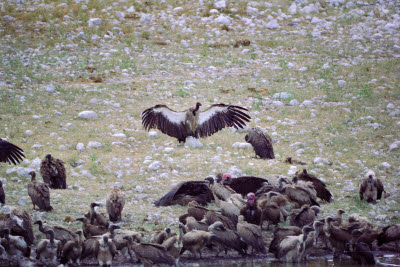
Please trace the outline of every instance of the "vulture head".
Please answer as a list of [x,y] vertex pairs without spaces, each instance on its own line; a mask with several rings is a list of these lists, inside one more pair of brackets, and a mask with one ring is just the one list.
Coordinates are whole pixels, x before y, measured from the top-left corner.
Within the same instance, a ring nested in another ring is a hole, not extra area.
[[87,222],[87,218],[83,217],[81,218],[77,218],[76,221],[81,221],[79,222],[86,223]]
[[227,173],[223,174],[221,178],[222,180],[221,179],[222,184],[224,184],[229,183],[232,179],[232,178],[231,174]]
[[168,234],[170,234],[171,230],[170,228],[165,228],[164,231]]
[[214,178],[212,177],[208,177],[204,179],[208,182],[209,186],[210,185],[214,184]]
[[298,180],[298,178],[299,177],[295,176],[292,178],[292,182],[295,184],[297,184]]
[[82,236],[83,233],[82,230],[78,230],[78,231],[74,233],[78,235],[78,236]]
[[7,228],[2,228],[4,229],[0,229],[0,233],[4,235],[4,238],[8,239],[10,232],[11,231]]
[[312,206],[311,208],[314,212],[316,216],[319,214],[320,210],[321,209],[317,206]]
[[248,193],[246,197],[247,199],[247,203],[252,204],[250,205],[254,204],[255,200],[255,194],[251,192],[252,193]]
[[330,223],[334,221],[335,221],[335,219],[331,217],[327,217],[325,220],[327,225],[329,226]]
[[341,209],[340,208],[337,212],[338,215],[341,215],[345,213],[345,211]]
[[366,173],[365,177],[367,180],[367,182],[372,184],[376,178],[374,171],[370,170]]
[[[281,177],[278,181],[279,185],[279,188],[282,189],[283,187],[283,183],[289,184],[290,183],[286,180],[288,179],[282,178]],[[296,176],[292,179],[296,179],[294,178],[298,179]]]
[[103,235],[103,241],[105,245],[108,245],[108,236],[107,235]]
[[48,154],[44,157],[49,161],[52,159],[52,158],[51,154]]
[[31,175],[31,181],[37,180],[36,179],[36,175],[35,171],[31,171],[32,172],[29,172],[30,177]]
[[314,231],[315,229],[311,227],[307,226],[304,226],[302,229],[303,236],[303,240],[305,240],[310,232]]

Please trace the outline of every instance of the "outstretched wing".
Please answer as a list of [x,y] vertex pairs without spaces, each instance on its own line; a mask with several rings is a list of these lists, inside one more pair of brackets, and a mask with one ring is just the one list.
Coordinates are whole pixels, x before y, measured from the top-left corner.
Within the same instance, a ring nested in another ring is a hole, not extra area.
[[185,125],[185,112],[178,112],[171,109],[164,105],[156,105],[156,106],[149,108],[142,112],[142,123],[145,129],[149,130],[153,128],[158,129],[163,133],[176,138],[181,139],[185,139],[187,135]]
[[254,193],[262,187],[266,183],[270,183],[266,179],[258,177],[250,176],[244,176],[240,177],[234,178],[228,183],[229,187],[233,189],[235,191],[240,194],[244,197],[250,192]]
[[17,146],[2,139],[0,139],[0,162],[3,162],[16,165],[18,163],[23,160],[24,157],[23,150]]
[[222,104],[215,104],[211,106],[211,107],[204,111],[199,113],[199,117],[198,124],[196,131],[196,136],[205,137],[209,136],[219,131],[225,127],[230,127],[232,126],[236,128],[243,128],[246,124],[251,118],[251,117],[243,111],[247,111],[247,109],[239,106],[228,105]]

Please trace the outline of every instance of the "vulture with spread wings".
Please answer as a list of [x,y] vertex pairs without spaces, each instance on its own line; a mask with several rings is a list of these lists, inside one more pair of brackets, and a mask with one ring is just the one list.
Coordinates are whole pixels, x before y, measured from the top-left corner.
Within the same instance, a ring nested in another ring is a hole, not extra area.
[[153,128],[158,129],[163,133],[173,137],[177,138],[179,142],[184,142],[187,136],[191,136],[196,138],[200,137],[204,138],[213,134],[219,131],[225,127],[243,128],[251,118],[248,114],[244,113],[247,109],[239,106],[220,104],[216,104],[212,105],[207,109],[203,111],[199,111],[201,104],[198,102],[194,108],[179,112],[172,110],[165,105],[159,105],[149,108],[142,112],[142,123],[145,129],[149,130]]
[[17,146],[4,140],[0,138],[0,162],[2,162],[16,165],[18,163],[23,160],[24,157],[23,150]]

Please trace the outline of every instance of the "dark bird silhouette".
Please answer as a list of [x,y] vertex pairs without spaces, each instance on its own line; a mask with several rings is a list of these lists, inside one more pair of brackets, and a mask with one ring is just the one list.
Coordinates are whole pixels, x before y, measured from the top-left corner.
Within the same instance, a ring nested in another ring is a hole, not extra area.
[[154,203],[157,206],[181,205],[186,205],[193,200],[202,205],[206,205],[213,200],[212,192],[208,186],[208,183],[204,181],[185,181],[179,183],[175,186],[167,193],[164,196]]
[[239,106],[220,104],[211,105],[206,111],[199,111],[201,103],[197,102],[196,107],[181,112],[175,111],[169,108],[165,105],[159,105],[149,108],[142,112],[142,123],[145,129],[149,130],[153,128],[158,129],[163,133],[173,137],[177,138],[179,142],[184,142],[189,135],[196,138],[200,137],[204,138],[213,134],[219,131],[225,127],[229,127],[242,128],[246,125],[245,122],[249,122],[250,116],[245,113],[247,109]]
[[86,217],[82,217],[75,220],[80,221],[83,223],[82,227],[85,238],[89,238],[93,236],[98,236],[107,233],[108,229],[107,227],[103,226],[90,224],[87,218]]
[[277,258],[283,261],[288,262],[299,262],[302,260],[305,249],[306,241],[309,233],[314,230],[314,229],[308,226],[306,226],[302,228],[302,234],[301,234],[297,236],[286,236],[280,243],[278,247],[277,254]]
[[363,234],[362,233],[361,231],[356,230],[352,232],[352,234],[353,239],[352,244],[348,243],[346,244],[346,248],[348,253],[355,262],[362,265],[362,266],[367,265],[372,265],[376,264],[376,263],[373,252],[371,251],[369,246],[366,243],[359,241],[359,237]]
[[389,225],[383,228],[381,234],[380,232],[377,239],[378,241],[378,246],[380,246],[386,243],[393,242],[395,242],[397,246],[397,247],[400,251],[400,224],[392,224],[394,225]]
[[375,173],[371,170],[369,171],[368,171],[365,177],[361,182],[359,190],[360,199],[369,202],[376,203],[376,199],[381,199],[383,191],[384,191],[384,187],[381,180],[376,178]]
[[50,190],[47,184],[46,183],[38,182],[36,179],[36,173],[33,171],[29,173],[31,176],[31,183],[28,184],[28,194],[30,197],[32,201],[33,207],[35,210],[35,206],[38,206],[39,210],[44,211],[49,211],[53,210],[53,208],[50,204]]
[[52,226],[45,224],[45,226],[41,220],[38,220],[33,223],[36,224],[39,226],[39,231],[46,234],[45,232],[51,230],[53,231],[54,238],[57,240],[61,241],[62,245],[63,245],[68,241],[73,240],[76,238],[76,234],[74,232],[67,228],[62,226],[56,225]]
[[268,180],[263,178],[251,176],[243,176],[235,178],[231,178],[233,177],[228,173],[224,174],[218,174],[217,177],[217,181],[229,186],[231,188],[237,193],[241,194],[244,198],[245,197],[251,192],[255,192],[265,185],[265,184],[269,184]]
[[85,215],[85,217],[89,220],[88,222],[93,225],[100,226],[107,228],[109,227],[109,222],[108,222],[106,217],[105,214],[96,211],[95,207],[98,207],[102,205],[93,201],[90,205],[90,209]]
[[186,221],[186,225],[185,225],[188,231],[195,230],[209,231],[208,230],[209,225],[207,223],[195,220],[195,218],[191,217],[187,217]]
[[40,260],[43,263],[50,261],[54,265],[57,261],[57,257],[62,255],[61,254],[62,248],[62,244],[59,240],[55,240],[53,230],[49,229],[50,230],[44,231],[44,234],[49,235],[49,239],[42,239],[38,244],[36,250],[36,259]]
[[237,225],[237,232],[238,234],[246,244],[252,247],[252,252],[253,254],[254,250],[260,253],[266,254],[267,253],[264,242],[262,237],[261,228],[257,225],[248,223],[244,221],[244,216],[240,215],[238,221],[239,221]]
[[317,197],[325,201],[329,202],[332,200],[332,196],[331,192],[327,189],[326,184],[315,176],[309,173],[308,173],[306,169],[301,170],[303,171],[297,173],[296,176],[300,181],[311,182],[313,185],[316,191],[317,195]]
[[255,198],[255,194],[250,192],[247,196],[247,200],[246,204],[240,211],[240,215],[244,216],[245,221],[252,224],[259,225],[260,225],[262,212],[260,208],[259,208],[257,204],[257,200]]
[[65,243],[63,247],[62,254],[60,261],[61,264],[67,264],[67,263],[72,265],[74,262],[78,265],[80,265],[80,260],[82,253],[82,243],[83,245],[82,236],[82,231],[80,230],[76,232],[77,238],[76,236],[75,240],[71,240]]
[[221,241],[221,242],[225,248],[225,254],[229,248],[236,250],[242,256],[246,254],[247,247],[246,243],[242,241],[238,233],[232,230],[225,228],[222,222],[218,221],[209,226],[208,231],[216,235]]
[[7,141],[0,138],[0,162],[2,162],[16,165],[16,164],[21,162],[25,156],[23,153],[24,152],[22,149],[15,145]]
[[232,222],[232,220],[225,216],[215,211],[211,210],[210,210],[206,213],[205,218],[205,222],[209,225],[210,225],[218,221],[222,222],[225,228],[229,229],[234,230],[236,229],[236,225]]
[[112,261],[117,253],[117,251],[115,245],[112,240],[111,241],[107,235],[103,235],[100,239],[101,240],[97,240],[95,247],[95,251],[94,253],[98,262],[99,266],[111,266],[112,262]]
[[1,244],[5,249],[8,255],[11,256],[17,256],[17,258],[19,258],[23,256],[29,258],[31,252],[31,248],[30,247],[21,236],[15,236],[10,234],[10,230],[7,228],[3,228],[5,229],[0,229],[0,233],[4,236],[1,240]]
[[5,203],[5,193],[3,188],[3,184],[1,180],[0,182],[0,203],[4,205]]
[[54,158],[49,154],[47,155],[46,155],[45,159],[42,160],[40,168],[40,172],[43,178],[44,182],[48,184],[51,189],[66,189],[66,173],[63,160],[58,159]]
[[152,238],[151,243],[161,244],[167,239],[172,236],[172,233],[170,228],[166,228],[160,231],[156,232]]
[[257,156],[258,156],[262,159],[273,159],[275,158],[272,143],[272,139],[267,133],[262,131],[261,129],[257,127],[253,127],[253,128],[248,129],[248,133],[245,137],[246,142],[251,144]]
[[331,245],[334,249],[336,256],[338,252],[339,253],[343,253],[346,249],[346,243],[347,243],[351,242],[352,238],[352,237],[351,233],[339,228],[332,225],[332,222],[335,220],[331,217],[327,217],[325,221],[325,223],[326,227],[327,227],[325,232],[328,238]]
[[280,242],[286,237],[289,236],[297,236],[301,234],[302,233],[302,229],[298,227],[294,226],[289,226],[287,227],[277,227],[274,231],[273,239],[272,240],[270,244],[268,252],[273,253],[277,259],[278,256],[277,253]]
[[290,225],[292,226],[296,226],[302,228],[302,227],[307,225],[312,224],[320,210],[319,207],[315,206],[310,207],[309,205],[304,205],[299,209],[293,209],[290,215]]
[[194,230],[185,233],[184,228],[185,230],[185,226],[181,224],[179,224],[179,229],[180,233],[182,236],[182,248],[180,252],[180,256],[181,255],[187,250],[191,252],[196,258],[198,253],[200,258],[202,257],[201,251],[204,247],[209,245],[214,241],[220,241],[218,237],[214,234],[213,233],[199,230]]
[[117,222],[121,220],[122,216],[122,211],[124,207],[125,203],[125,196],[124,192],[120,189],[118,188],[114,188],[108,196],[106,202],[106,206],[110,221],[113,222]]

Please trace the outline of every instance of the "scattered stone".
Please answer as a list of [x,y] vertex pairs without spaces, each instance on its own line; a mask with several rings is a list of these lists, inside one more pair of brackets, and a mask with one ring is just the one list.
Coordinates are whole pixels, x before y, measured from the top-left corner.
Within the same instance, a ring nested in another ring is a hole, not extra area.
[[392,103],[388,103],[390,104],[387,104],[386,109],[394,109],[395,108],[393,104]]
[[201,141],[193,137],[190,136],[186,138],[185,145],[186,149],[187,147],[194,148],[198,148],[203,146],[204,145],[200,142]]
[[333,163],[328,160],[324,158],[319,157],[315,157],[313,161],[315,165],[316,164],[317,164],[321,163],[325,165],[333,165],[331,164]]
[[168,154],[174,152],[175,150],[175,149],[170,147],[166,147],[164,150],[164,153]]
[[79,151],[84,151],[85,149],[85,147],[83,143],[79,143],[76,145],[76,149]]
[[103,145],[99,142],[95,141],[89,141],[87,145],[87,149],[95,148],[99,148]]
[[233,178],[243,176],[245,176],[245,174],[242,170],[235,166],[233,166],[228,169],[227,173],[231,174],[231,175]]
[[251,148],[251,144],[248,143],[236,142],[232,145],[232,147],[240,149],[246,149]]
[[391,167],[391,165],[389,163],[385,162],[382,163],[378,166],[384,169],[390,169]]
[[388,152],[390,152],[394,150],[397,150],[400,146],[400,141],[396,141],[390,145],[389,148]]
[[271,30],[277,29],[281,28],[280,27],[276,19],[274,19],[272,20],[266,24],[267,29],[273,29]]
[[293,96],[289,93],[285,92],[280,92],[282,93],[275,93],[272,97],[272,99],[279,100],[287,99]]
[[113,186],[113,188],[117,188],[122,189],[123,187],[123,186],[122,182],[115,182]]
[[224,0],[219,1],[214,3],[214,7],[218,9],[225,9],[226,7],[226,1]]
[[140,21],[141,23],[145,23],[148,24],[152,21],[151,17],[147,14],[143,13],[141,16]]
[[158,161],[154,161],[154,162],[150,164],[148,168],[151,170],[155,171],[161,168],[162,166],[160,162]]
[[93,27],[95,25],[100,25],[102,22],[103,21],[99,18],[91,18],[93,19],[89,19],[88,24],[89,27]]
[[215,20],[216,23],[224,24],[225,25],[229,25],[231,23],[231,19],[229,17],[222,14],[220,14]]
[[156,138],[158,134],[157,133],[156,131],[149,131],[148,136],[151,138]]
[[300,106],[303,106],[308,107],[312,105],[312,101],[310,100],[304,100],[301,104]]
[[51,93],[55,92],[55,86],[52,84],[48,85],[46,87],[46,92]]
[[346,85],[346,81],[342,80],[338,80],[338,85],[341,86],[345,86]]
[[141,186],[136,186],[134,190],[139,193],[142,193],[144,190],[145,189]]
[[292,3],[290,7],[288,9],[288,13],[292,15],[296,14],[297,12],[297,7],[296,3]]
[[26,197],[21,197],[18,201],[17,205],[18,204],[20,206],[26,206]]
[[96,112],[92,111],[83,111],[78,114],[79,119],[80,118],[90,120],[97,120],[98,118]]
[[26,136],[32,136],[33,135],[33,131],[29,130],[26,130],[25,133]]
[[296,106],[300,104],[298,100],[296,99],[292,99],[289,103],[290,106]]

